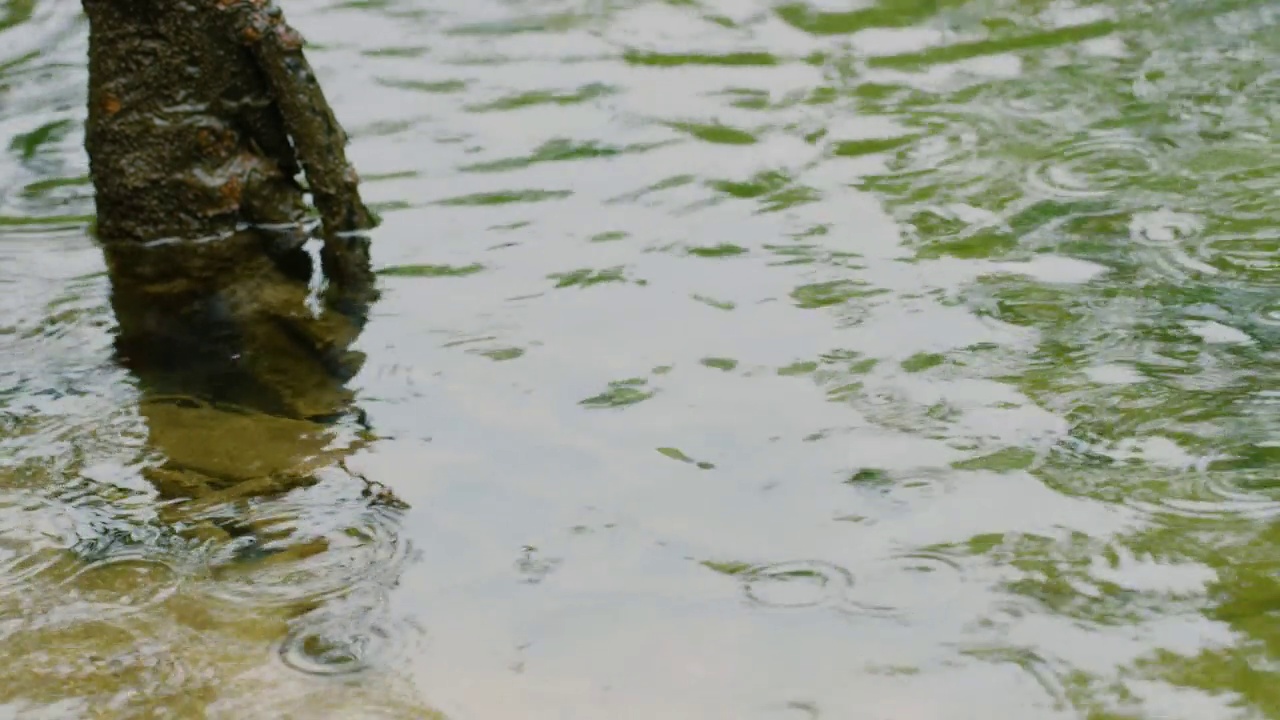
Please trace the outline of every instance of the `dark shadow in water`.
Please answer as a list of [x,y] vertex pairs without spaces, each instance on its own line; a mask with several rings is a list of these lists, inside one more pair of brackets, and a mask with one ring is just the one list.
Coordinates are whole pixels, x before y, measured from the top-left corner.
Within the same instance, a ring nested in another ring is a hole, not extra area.
[[[302,671],[327,674],[351,672],[367,666],[377,640],[387,638],[384,597],[406,557],[397,528],[405,505],[388,490],[346,469],[345,460],[372,440],[372,432],[346,383],[361,369],[365,356],[352,348],[368,317],[372,288],[323,288],[312,282],[314,265],[300,227],[281,229],[250,229],[210,241],[107,245],[108,264],[112,269],[112,305],[117,318],[116,358],[136,376],[150,445],[164,460],[144,472],[157,489],[164,530],[210,553],[214,592],[238,603],[289,606],[297,622],[281,653],[286,662]],[[320,493],[304,494],[319,483],[329,483]]]

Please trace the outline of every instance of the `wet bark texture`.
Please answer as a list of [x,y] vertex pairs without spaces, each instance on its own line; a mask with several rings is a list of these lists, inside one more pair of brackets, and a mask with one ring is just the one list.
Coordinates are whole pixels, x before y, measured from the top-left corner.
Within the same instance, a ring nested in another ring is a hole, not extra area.
[[[356,176],[344,155],[345,138],[302,51],[303,41],[270,0],[82,0],[90,22],[89,103],[86,142],[97,205],[97,232],[106,256],[118,325],[120,358],[152,385],[184,385],[195,394],[231,394],[230,401],[253,400],[266,411],[298,417],[336,412],[340,384],[358,369],[359,357],[349,352],[376,294],[364,232],[374,219],[359,197]],[[308,306],[312,256],[303,248],[315,224],[305,201],[309,190],[320,218],[321,266],[328,283],[318,313]]]
[[[353,414],[345,382],[361,368],[363,355],[351,350],[376,296],[365,233],[375,222],[359,195],[356,176],[343,153],[346,140],[302,51],[303,41],[270,0],[82,0],[90,24],[88,118],[85,137],[97,207],[97,234],[107,262],[117,323],[117,356],[140,380],[152,443],[169,461],[148,473],[165,497],[209,498],[233,488],[236,494],[279,491],[313,481],[313,465],[341,460],[323,453],[326,423]],[[314,290],[312,256],[304,246],[318,232],[325,290]],[[282,436],[315,439],[276,446]]]

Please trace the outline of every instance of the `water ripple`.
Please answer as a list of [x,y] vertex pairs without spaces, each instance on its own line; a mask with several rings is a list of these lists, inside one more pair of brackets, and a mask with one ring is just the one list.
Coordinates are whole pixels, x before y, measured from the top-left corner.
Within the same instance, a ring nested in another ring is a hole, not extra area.
[[74,532],[73,523],[65,513],[59,512],[54,504],[42,498],[13,494],[0,499],[0,593],[23,587],[38,575],[46,573],[66,560],[66,549]]
[[[286,537],[285,541],[265,542],[258,553],[261,560],[224,560],[213,566],[210,580],[199,585],[202,594],[232,606],[285,607],[309,608],[341,597],[367,586],[386,587],[393,583],[410,556],[408,542],[399,534],[400,510],[373,505],[353,517],[346,512],[339,514],[341,522],[326,522],[322,517],[301,515],[297,510],[280,509],[254,517],[253,526],[270,531],[277,524]],[[289,536],[297,530],[301,537]]]
[[826,562],[797,560],[752,567],[741,574],[743,590],[748,601],[757,606],[776,609],[792,609],[843,604],[854,585],[854,575],[843,567]]
[[853,571],[840,565],[820,560],[796,560],[742,567],[713,563],[709,567],[737,576],[747,602],[756,607],[777,610],[793,610],[823,607],[845,614],[903,620],[910,614],[928,611],[946,602],[960,590],[960,564],[943,554],[922,550],[891,555],[860,567],[857,581]]
[[1163,171],[1161,155],[1154,143],[1127,132],[1115,132],[1098,133],[1060,145],[1051,152],[1049,157],[1031,165],[1027,172],[1027,182],[1032,188],[1048,196],[1072,199],[1103,197]]
[[1096,469],[1052,467],[1043,468],[1041,472],[1049,485],[1063,492],[1093,496],[1132,508],[1153,519],[1165,516],[1219,521],[1244,519],[1266,521],[1280,517],[1280,490],[1265,471],[1238,471],[1212,468],[1216,464],[1229,461],[1230,456],[1211,455],[1188,458],[1186,467],[1168,469],[1161,473],[1152,473],[1142,483],[1105,470],[1113,461],[1095,456]]
[[1272,234],[1220,234],[1201,243],[1196,250],[1197,259],[1221,272],[1248,283],[1273,288],[1280,288],[1280,235]]
[[118,553],[111,557],[94,562],[80,569],[59,584],[66,589],[66,599],[79,603],[88,603],[93,610],[77,609],[76,614],[90,612],[96,617],[116,617],[145,612],[172,597],[177,590],[182,576],[182,571],[142,548],[130,552]]
[[1257,317],[1258,321],[1267,325],[1275,327],[1280,327],[1280,300],[1275,300],[1267,303],[1257,310]]
[[926,550],[919,550],[894,555],[872,564],[860,574],[864,581],[855,596],[859,607],[868,608],[879,614],[905,619],[911,615],[938,612],[963,590],[961,564],[944,554]]
[[293,621],[292,627],[280,645],[279,654],[282,661],[292,669],[311,675],[330,676],[355,674],[368,669],[378,662],[395,642],[395,631],[379,618],[378,610],[384,603],[384,598],[364,598],[359,602],[350,597],[307,614]]

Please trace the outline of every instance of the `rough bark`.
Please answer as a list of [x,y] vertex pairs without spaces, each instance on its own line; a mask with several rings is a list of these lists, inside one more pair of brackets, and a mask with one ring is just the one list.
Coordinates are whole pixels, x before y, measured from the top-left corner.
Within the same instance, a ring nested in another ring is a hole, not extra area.
[[[163,377],[207,380],[205,389],[255,386],[242,394],[264,400],[270,411],[297,416],[331,413],[333,384],[354,374],[359,358],[348,352],[376,295],[365,233],[375,222],[358,195],[357,179],[344,154],[345,138],[303,54],[301,38],[269,0],[82,0],[90,22],[89,103],[86,142],[97,205],[97,227],[112,283],[121,358],[134,369]],[[308,283],[313,271],[310,255],[302,248],[311,231],[305,191],[312,193],[321,223],[323,273],[330,280],[318,314],[308,308]],[[298,182],[304,172],[309,188]]]
[[[97,235],[106,258],[117,325],[117,355],[139,378],[153,443],[170,461],[149,473],[164,497],[197,497],[226,492],[273,492],[311,480],[311,463],[341,461],[322,452],[325,422],[353,411],[346,381],[359,370],[364,356],[351,350],[376,296],[366,233],[375,220],[359,197],[357,177],[344,155],[345,138],[302,52],[303,41],[270,0],[82,0],[90,24],[88,113],[86,143],[97,206]],[[319,230],[321,264],[328,288],[318,295],[310,290],[314,266],[304,244]],[[271,459],[273,436],[315,438]],[[306,203],[308,191],[314,200],[319,229]],[[258,428],[286,428],[273,435]],[[241,408],[223,414],[209,408]]]

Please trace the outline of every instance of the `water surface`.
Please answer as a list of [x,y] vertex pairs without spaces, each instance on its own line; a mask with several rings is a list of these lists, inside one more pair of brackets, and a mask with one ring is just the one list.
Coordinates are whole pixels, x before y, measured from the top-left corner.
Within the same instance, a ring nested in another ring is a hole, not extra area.
[[[350,152],[384,221],[373,239],[385,295],[360,343],[370,360],[352,384],[368,420],[325,427],[147,398],[110,356],[113,325],[101,255],[88,234],[93,205],[82,143],[87,28],[74,2],[3,0],[0,20],[0,715],[13,717],[656,718],[961,720],[1280,718],[1280,144],[1280,7],[1264,0],[851,0],[847,2],[290,0],[286,6],[352,142]],[[166,499],[143,471],[176,456],[212,456],[244,482],[188,501]],[[231,537],[184,531],[221,517],[259,529],[277,552],[247,559]]]

